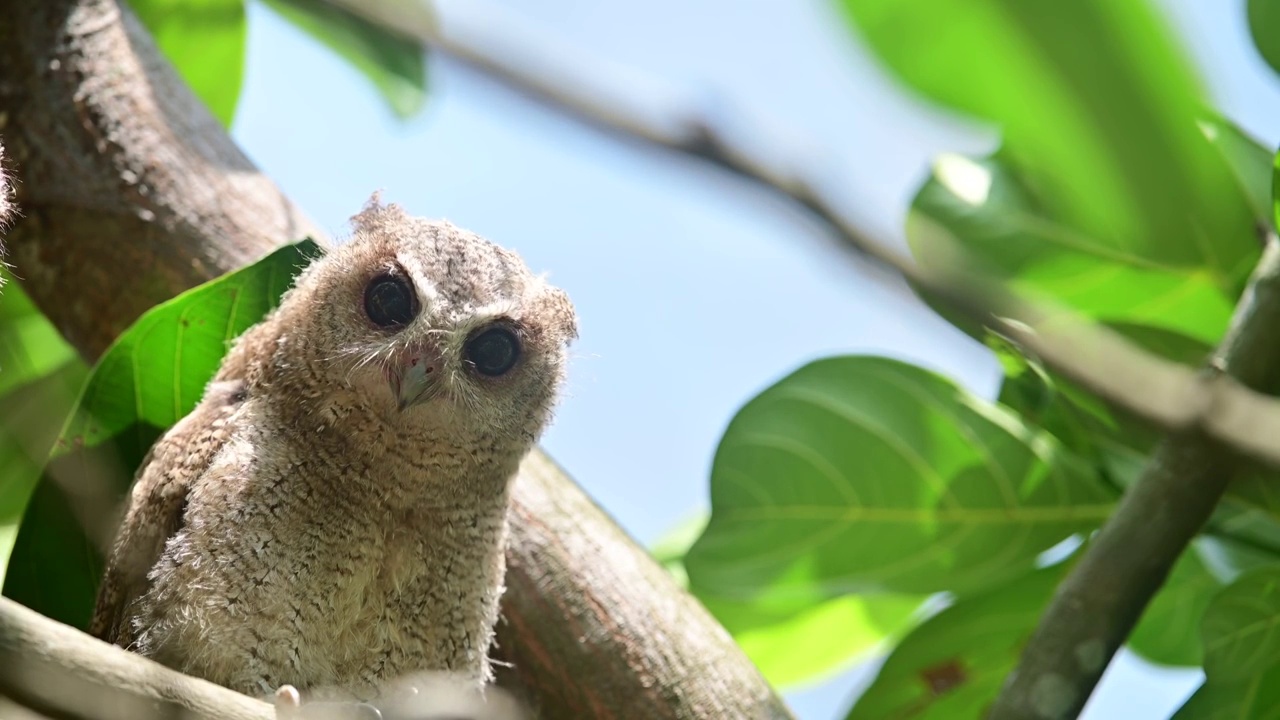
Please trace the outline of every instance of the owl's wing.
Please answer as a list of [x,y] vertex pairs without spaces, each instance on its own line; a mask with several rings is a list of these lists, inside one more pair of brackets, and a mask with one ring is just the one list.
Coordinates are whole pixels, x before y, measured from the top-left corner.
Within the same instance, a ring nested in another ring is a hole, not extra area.
[[232,417],[244,400],[244,380],[219,380],[211,384],[199,405],[165,434],[151,449],[143,463],[131,492],[128,509],[117,535],[98,594],[89,632],[97,637],[127,648],[134,639],[128,609],[148,588],[147,575],[159,559],[167,540],[181,528],[188,493],[231,435]]

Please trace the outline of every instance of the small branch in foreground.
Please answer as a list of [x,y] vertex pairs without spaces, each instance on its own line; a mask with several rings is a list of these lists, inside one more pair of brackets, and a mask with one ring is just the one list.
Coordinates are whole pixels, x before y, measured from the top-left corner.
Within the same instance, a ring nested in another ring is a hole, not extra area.
[[187,718],[191,720],[272,720],[275,716],[273,706],[208,682],[184,675],[44,617],[8,599],[0,597],[0,697],[8,697],[21,706],[39,714],[64,720],[138,720],[148,718]]
[[444,29],[427,15],[407,19],[401,15],[403,4],[386,0],[327,0],[329,3],[463,61],[521,93],[616,136],[704,160],[786,197],[830,228],[841,247],[891,270],[949,304],[953,310],[1021,344],[1048,366],[1122,409],[1172,432],[1200,431],[1276,468],[1280,466],[1280,401],[1254,392],[1226,375],[1203,376],[1188,367],[1153,356],[1115,333],[1059,309],[1029,304],[977,277],[925,270],[850,219],[783,153],[769,153],[785,159],[770,163],[761,151],[777,133],[748,132],[748,128],[725,128],[691,111],[690,95],[599,58],[580,56],[521,27],[504,10],[475,0],[467,5],[470,13],[484,21]]
[[[992,720],[1057,720],[1077,717],[1115,652],[1124,643],[1147,604],[1164,582],[1170,569],[1213,512],[1239,464],[1239,457],[1224,445],[1195,430],[1169,434],[1161,443],[1140,478],[1128,491],[1058,589],[988,717]],[[1280,335],[1273,330],[1280,325],[1280,244],[1272,238],[1234,317],[1232,327],[1211,362],[1207,374],[1231,376],[1251,388],[1271,389],[1280,377]]]

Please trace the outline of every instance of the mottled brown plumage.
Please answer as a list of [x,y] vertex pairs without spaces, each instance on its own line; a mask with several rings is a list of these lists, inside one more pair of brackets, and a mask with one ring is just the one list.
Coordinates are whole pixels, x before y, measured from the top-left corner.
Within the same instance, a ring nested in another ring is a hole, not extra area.
[[91,629],[94,634],[186,672],[250,694],[263,695],[284,684],[369,698],[398,675],[424,670],[450,671],[481,683],[490,677],[488,655],[501,592],[508,484],[548,420],[565,369],[567,344],[576,336],[576,317],[567,296],[528,271],[517,255],[446,223],[412,218],[395,206],[380,206],[375,199],[354,221],[354,239],[308,267],[274,313],[237,340],[198,407],[156,443],[139,474],[103,580]]

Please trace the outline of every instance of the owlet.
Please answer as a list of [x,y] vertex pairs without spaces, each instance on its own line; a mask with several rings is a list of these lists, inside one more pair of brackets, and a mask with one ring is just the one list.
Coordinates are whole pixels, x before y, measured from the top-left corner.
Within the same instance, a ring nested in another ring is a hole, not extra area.
[[450,224],[411,217],[395,205],[381,206],[375,197],[354,220],[354,239],[307,267],[273,313],[238,339],[197,407],[155,443],[139,473],[100,588],[91,630],[96,635],[184,672],[257,696],[288,683],[300,689],[327,688],[367,699],[388,681],[415,671],[446,671],[481,684],[491,678],[488,656],[503,586],[508,491],[518,465],[547,424],[565,369],[568,345],[577,335],[575,310],[563,292],[530,273],[518,255]]

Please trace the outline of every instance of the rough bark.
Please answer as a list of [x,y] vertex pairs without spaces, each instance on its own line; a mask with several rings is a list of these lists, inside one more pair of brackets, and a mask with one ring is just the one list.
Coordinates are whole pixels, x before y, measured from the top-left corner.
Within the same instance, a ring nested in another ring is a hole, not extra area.
[[[167,65],[131,14],[113,0],[4,0],[0,12],[0,130],[18,176],[18,200],[23,216],[8,237],[12,262],[25,289],[87,359],[98,356],[118,332],[154,303],[259,257],[281,243],[319,233],[245,157]],[[525,465],[514,491],[512,542],[500,653],[515,666],[505,674],[548,718],[786,718],[789,712],[721,627],[539,451]],[[88,676],[111,672],[111,664],[82,668]]]
[[283,242],[317,232],[303,214],[248,160],[158,53],[138,20],[112,2],[49,2],[5,0],[0,10],[0,133],[16,179],[16,199],[21,215],[6,237],[10,261],[32,298],[86,358],[93,359],[140,313],[178,291],[250,262]]

